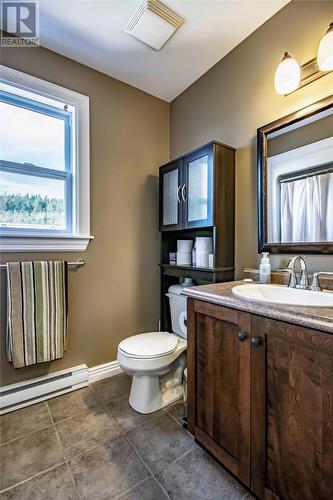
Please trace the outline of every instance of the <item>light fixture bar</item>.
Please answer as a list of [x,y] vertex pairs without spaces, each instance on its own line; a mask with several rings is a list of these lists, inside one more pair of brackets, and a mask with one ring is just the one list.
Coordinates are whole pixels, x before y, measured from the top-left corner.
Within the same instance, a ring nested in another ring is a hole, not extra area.
[[333,71],[324,71],[320,70],[317,62],[317,58],[314,58],[300,66],[301,72],[301,79],[298,88],[286,95],[289,95],[295,92],[301,88],[323,77],[332,72]]
[[316,57],[308,61],[301,66],[299,65],[298,61],[285,52],[284,56],[276,70],[274,80],[275,89],[278,94],[287,96],[328,74],[333,72],[333,23],[330,23],[327,31],[320,41]]

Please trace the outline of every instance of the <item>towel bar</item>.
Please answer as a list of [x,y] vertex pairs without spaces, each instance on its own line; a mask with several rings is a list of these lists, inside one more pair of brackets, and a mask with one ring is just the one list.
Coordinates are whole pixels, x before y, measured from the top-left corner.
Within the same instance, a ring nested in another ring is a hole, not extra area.
[[[79,260],[71,262],[68,262],[68,266],[73,267],[77,267],[85,265],[85,261],[81,259],[79,259]],[[5,269],[6,268],[6,264],[1,264],[0,267],[1,269]]]

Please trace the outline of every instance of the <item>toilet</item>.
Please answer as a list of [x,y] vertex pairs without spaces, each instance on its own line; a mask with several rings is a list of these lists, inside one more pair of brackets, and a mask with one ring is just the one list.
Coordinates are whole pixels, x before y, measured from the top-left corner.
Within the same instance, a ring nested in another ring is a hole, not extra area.
[[132,376],[132,381],[129,399],[130,406],[139,413],[145,414],[154,412],[182,398],[184,394],[183,383],[183,372],[186,367],[187,329],[186,323],[187,319],[186,302],[186,297],[181,295],[182,288],[192,286],[192,280],[187,278],[181,285],[172,285],[166,295],[169,299],[172,328],[173,332],[150,332],[132,336],[120,342],[118,348],[117,359],[122,370]]

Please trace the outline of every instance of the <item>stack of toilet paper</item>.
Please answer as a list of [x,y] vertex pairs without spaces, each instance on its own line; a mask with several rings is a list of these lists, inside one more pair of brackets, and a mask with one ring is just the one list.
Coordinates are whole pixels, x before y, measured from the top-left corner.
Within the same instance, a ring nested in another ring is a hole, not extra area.
[[192,262],[192,253],[193,241],[191,240],[177,240],[177,265],[185,265],[190,266]]
[[196,237],[196,266],[199,267],[209,267],[209,256],[212,252],[212,238],[210,237]]

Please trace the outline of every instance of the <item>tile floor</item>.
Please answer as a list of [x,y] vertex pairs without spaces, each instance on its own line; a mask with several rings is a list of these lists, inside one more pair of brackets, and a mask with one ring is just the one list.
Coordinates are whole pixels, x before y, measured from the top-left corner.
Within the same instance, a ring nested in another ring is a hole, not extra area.
[[124,500],[161,500],[166,499],[191,500],[250,499],[250,495],[218,464],[204,451],[182,427],[181,417],[184,413],[184,406],[182,402],[150,415],[141,415],[132,410],[128,404],[130,381],[128,375],[122,374],[115,377],[98,382],[88,387],[0,417],[1,485],[0,500],[67,500],[72,499],[97,500],[117,498]]

